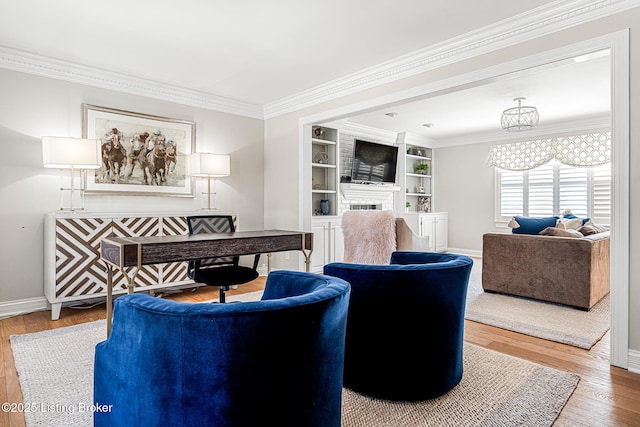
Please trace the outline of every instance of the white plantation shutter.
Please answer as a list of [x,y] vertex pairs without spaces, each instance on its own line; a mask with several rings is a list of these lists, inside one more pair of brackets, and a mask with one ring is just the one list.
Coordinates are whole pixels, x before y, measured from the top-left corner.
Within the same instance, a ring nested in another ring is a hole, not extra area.
[[507,221],[512,217],[516,215],[539,217],[558,215],[568,209],[576,216],[591,218],[594,223],[602,225],[610,225],[611,215],[611,164],[589,168],[569,166],[557,162],[526,171],[519,171],[499,170],[497,182],[498,200],[499,201],[497,221]]
[[524,195],[524,176],[522,171],[508,171],[506,170],[501,172],[500,177],[500,211],[502,217],[511,217],[517,215],[521,215],[523,211]]
[[553,165],[548,164],[528,171],[528,212],[527,216],[537,217],[554,216],[554,170]]
[[590,215],[594,223],[599,224],[611,224],[612,199],[611,195],[612,179],[611,163],[600,167],[593,168],[593,176],[592,180],[593,192],[591,215]]
[[585,168],[580,168],[563,165],[559,165],[559,204],[558,209],[554,212],[563,212],[570,209],[574,215],[587,218],[589,210],[589,196],[588,181],[589,169]]

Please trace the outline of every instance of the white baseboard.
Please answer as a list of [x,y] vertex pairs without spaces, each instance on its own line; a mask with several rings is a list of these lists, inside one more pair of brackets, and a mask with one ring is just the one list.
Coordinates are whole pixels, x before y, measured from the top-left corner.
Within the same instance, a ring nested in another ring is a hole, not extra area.
[[41,297],[33,298],[3,302],[0,303],[0,319],[39,311],[49,310],[50,306],[46,298],[43,296]]
[[628,357],[628,369],[631,373],[632,372],[640,374],[640,351],[634,350],[629,350]]
[[454,253],[464,255],[471,257],[476,257],[480,258],[482,255],[482,251],[478,250],[465,249],[461,248],[453,248],[449,247],[446,252],[450,253]]

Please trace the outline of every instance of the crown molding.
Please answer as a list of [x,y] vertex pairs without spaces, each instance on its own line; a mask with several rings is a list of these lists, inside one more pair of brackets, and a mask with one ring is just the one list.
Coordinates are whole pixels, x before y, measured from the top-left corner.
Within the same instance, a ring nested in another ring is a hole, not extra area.
[[575,1],[557,1],[487,27],[463,35],[361,71],[265,105],[264,107],[265,119],[271,118],[314,105],[408,77],[463,60],[517,44],[640,6],[640,0],[577,0]]
[[207,109],[260,119],[264,118],[262,106],[189,89],[183,88],[119,73],[59,60],[0,45],[0,68],[86,85],[94,87],[137,95]]
[[418,146],[431,148],[433,144],[432,143],[432,139],[426,136],[417,134],[410,132],[402,132],[398,134],[398,143],[404,143],[408,145],[418,145]]
[[217,111],[259,119],[267,119],[398,80],[466,59],[506,47],[640,6],[640,0],[578,0],[568,1],[560,0],[481,29],[463,35],[327,83],[262,106],[217,95],[189,89],[56,59],[0,45],[0,68],[126,93]]
[[342,120],[338,127],[341,133],[373,139],[379,141],[383,141],[389,144],[395,144],[397,137],[397,132],[377,128],[369,126],[351,122],[347,120]]

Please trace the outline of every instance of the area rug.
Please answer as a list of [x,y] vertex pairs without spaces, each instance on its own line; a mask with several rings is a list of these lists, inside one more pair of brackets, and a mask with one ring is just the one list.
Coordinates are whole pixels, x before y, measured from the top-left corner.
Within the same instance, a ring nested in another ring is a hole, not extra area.
[[603,337],[610,327],[609,308],[609,294],[604,298],[589,311],[584,311],[556,304],[536,301],[530,299],[483,292],[482,286],[482,261],[474,258],[474,266],[472,270],[468,292],[465,319],[533,336],[582,348],[589,349]]
[[[225,300],[226,302],[241,301],[239,302],[259,301],[264,291],[260,290],[236,295],[226,295]],[[205,302],[216,302],[220,300],[217,298]]]
[[[343,393],[343,426],[363,427],[382,426],[505,426],[510,425],[551,426],[574,390],[579,380],[577,375],[549,368],[469,344],[464,345],[464,375],[461,383],[445,396],[432,400],[409,403],[383,401],[367,397],[345,389]],[[36,410],[24,413],[27,426],[67,427],[71,426],[88,427],[92,425],[93,359],[95,344],[105,339],[106,331],[105,320],[42,332],[11,337],[11,345],[25,403],[32,405]]]
[[466,343],[464,349],[464,373],[460,384],[445,395],[432,400],[416,402],[396,402],[374,399],[356,393],[347,389],[343,389],[343,404],[342,425],[356,427],[385,426],[391,427],[404,426],[551,426],[575,388],[579,380],[577,375],[559,371]]

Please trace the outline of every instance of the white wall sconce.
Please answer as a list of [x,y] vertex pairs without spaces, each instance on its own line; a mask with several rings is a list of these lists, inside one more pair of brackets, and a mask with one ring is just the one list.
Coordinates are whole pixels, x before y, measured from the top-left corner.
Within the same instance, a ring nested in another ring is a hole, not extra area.
[[[61,170],[61,183],[62,181],[62,171],[66,170],[70,170],[70,181],[68,189],[61,184],[60,190],[61,192],[61,205],[60,210],[65,211],[71,211],[84,210],[84,194],[86,187],[86,169],[98,169],[101,165],[101,156],[99,140],[89,139],[47,136],[42,138],[43,162],[43,166],[47,168],[55,168]],[[76,190],[79,190],[79,203],[75,204]],[[65,204],[65,191],[69,191],[68,204]],[[80,184],[76,186],[76,170],[78,174]]]
[[[207,184],[207,192],[202,194],[207,194],[207,210],[217,210],[215,203],[215,198],[216,192],[215,187],[217,178],[230,176],[230,155],[221,155],[209,153],[195,153],[190,156],[191,176],[196,177],[205,177],[208,179]],[[213,192],[212,189],[212,177],[213,179]],[[212,195],[213,197],[213,207],[212,204]]]

